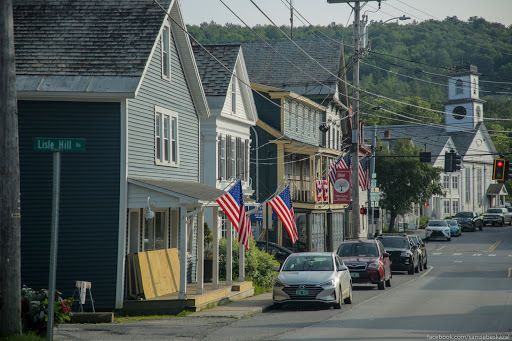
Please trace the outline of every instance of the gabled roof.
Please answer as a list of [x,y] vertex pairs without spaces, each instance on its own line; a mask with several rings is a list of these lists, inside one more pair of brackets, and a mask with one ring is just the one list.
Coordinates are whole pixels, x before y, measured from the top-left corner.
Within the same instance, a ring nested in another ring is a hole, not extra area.
[[170,24],[172,33],[197,112],[201,117],[207,117],[209,113],[178,0],[159,0],[158,2],[145,0],[13,0],[14,36],[18,96],[36,97],[41,96],[107,96],[119,98],[128,98],[135,97],[148,67],[151,55],[155,50],[165,20],[171,17]]
[[489,195],[498,195],[503,191],[501,190],[505,191],[501,194],[508,194],[507,190],[506,192],[506,186],[505,188],[504,183],[499,183],[495,184],[490,184],[487,190],[486,194]]
[[[257,83],[289,90],[302,95],[329,94],[335,94],[337,79],[334,75],[338,75],[341,53],[341,42],[333,42],[332,40],[311,39],[293,41],[318,62],[318,63],[307,56],[289,40],[279,41],[255,41],[242,44],[247,67],[251,81]],[[323,69],[319,64],[325,67],[329,72]],[[294,65],[290,64],[286,59],[290,60]],[[266,44],[271,44],[272,48]]]
[[[16,75],[106,76],[141,76],[165,16],[163,10],[152,1],[136,0],[89,0],[85,1],[51,0],[36,1],[14,0],[13,6],[16,64]],[[164,8],[169,8],[172,0],[161,0],[160,2]]]
[[[196,62],[203,86],[206,96],[225,96],[227,92],[235,66],[240,50],[240,44],[227,44],[223,45],[203,45],[203,47],[197,45],[191,46],[195,56]],[[220,64],[219,61],[230,70],[229,71]],[[216,58],[214,58],[207,52],[209,52]]]

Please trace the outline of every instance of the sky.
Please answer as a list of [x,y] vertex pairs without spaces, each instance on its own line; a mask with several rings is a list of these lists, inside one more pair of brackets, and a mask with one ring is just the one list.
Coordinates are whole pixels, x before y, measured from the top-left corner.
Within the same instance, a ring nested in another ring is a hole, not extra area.
[[[381,9],[377,11],[378,7],[378,1],[369,1],[362,9],[361,14],[367,13],[369,21],[385,21],[392,18],[405,15],[416,21],[422,21],[430,19],[442,20],[448,16],[455,16],[464,21],[473,16],[481,17],[490,22],[497,22],[509,27],[512,23],[512,0],[387,0],[382,2]],[[303,16],[302,20],[306,25],[308,21],[314,25],[327,25],[332,22],[346,26],[352,24],[354,18],[351,14],[351,8],[347,3],[329,4],[326,0],[253,0],[277,25],[290,25],[290,18],[289,1],[292,2],[298,13]],[[238,24],[244,26],[244,24],[225,7],[220,0],[180,0],[184,18],[186,24],[198,25],[204,22],[215,22],[223,25],[227,23]],[[228,6],[250,26],[270,24],[269,20],[248,0],[221,0]],[[299,19],[294,18],[294,26],[300,26],[304,25]]]

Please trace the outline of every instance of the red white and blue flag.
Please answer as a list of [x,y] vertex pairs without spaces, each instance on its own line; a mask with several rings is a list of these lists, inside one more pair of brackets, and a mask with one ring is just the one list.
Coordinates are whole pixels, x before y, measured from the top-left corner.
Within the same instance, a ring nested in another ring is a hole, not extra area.
[[323,198],[323,180],[316,180],[316,189],[317,201],[321,201]]
[[288,232],[290,236],[292,243],[295,243],[298,239],[298,233],[295,220],[294,211],[292,205],[290,194],[289,185],[285,189],[268,202],[269,203],[281,220],[283,224]]
[[359,185],[363,191],[367,190],[370,186],[369,174],[368,163],[368,157],[366,156],[359,161],[358,170],[359,168]]
[[251,235],[251,231],[250,220],[247,216],[244,204],[241,180],[237,180],[239,181],[225,194],[216,200],[225,213],[237,230],[239,243],[242,243],[247,250],[249,246],[249,239]]
[[329,184],[327,180],[322,180],[323,188],[323,199],[324,201],[328,201],[329,197]]
[[340,169],[349,169],[351,164],[351,153],[346,153],[344,156],[340,155],[338,159],[330,166],[329,174],[329,178],[332,185],[334,185],[334,184],[336,180],[336,171]]

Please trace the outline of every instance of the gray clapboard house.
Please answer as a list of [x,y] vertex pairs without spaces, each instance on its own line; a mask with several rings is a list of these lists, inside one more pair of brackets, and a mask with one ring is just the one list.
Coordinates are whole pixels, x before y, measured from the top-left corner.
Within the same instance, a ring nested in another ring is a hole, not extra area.
[[[86,151],[63,153],[62,157],[57,287],[66,297],[72,294],[75,280],[91,281],[96,308],[100,310],[122,309],[125,294],[125,257],[127,253],[164,248],[178,248],[180,257],[180,298],[186,298],[186,281],[195,281],[195,214],[224,192],[200,183],[200,119],[209,117],[209,111],[182,16],[179,0],[163,0],[158,2],[137,0],[79,1],[15,1],[13,5],[15,37],[20,152],[22,232],[22,283],[37,289],[48,286],[52,190],[52,152],[33,151],[33,137],[86,138]],[[153,219],[144,219],[149,209],[155,213]]]

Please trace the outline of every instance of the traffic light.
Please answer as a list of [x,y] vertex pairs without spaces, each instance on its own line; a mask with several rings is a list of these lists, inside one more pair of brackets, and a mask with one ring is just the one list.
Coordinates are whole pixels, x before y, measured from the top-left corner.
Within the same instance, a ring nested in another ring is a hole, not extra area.
[[453,158],[452,159],[452,169],[454,172],[460,170],[461,168],[461,155],[455,153]]
[[431,162],[431,152],[420,152],[420,162],[429,163]]
[[374,212],[374,218],[377,219],[380,217],[380,213],[379,209],[374,209],[373,214]]
[[506,160],[501,158],[499,159],[495,159],[494,161],[493,168],[493,172],[492,179],[495,180],[501,181],[505,181]]
[[445,159],[444,172],[452,172],[454,171],[453,166],[454,166],[454,162],[453,159],[455,159],[455,155],[457,155],[453,152],[445,152]]
[[505,162],[505,180],[512,179],[512,167],[510,167],[510,163],[507,159]]
[[365,215],[367,214],[367,209],[366,207],[362,207],[360,210],[360,214]]

